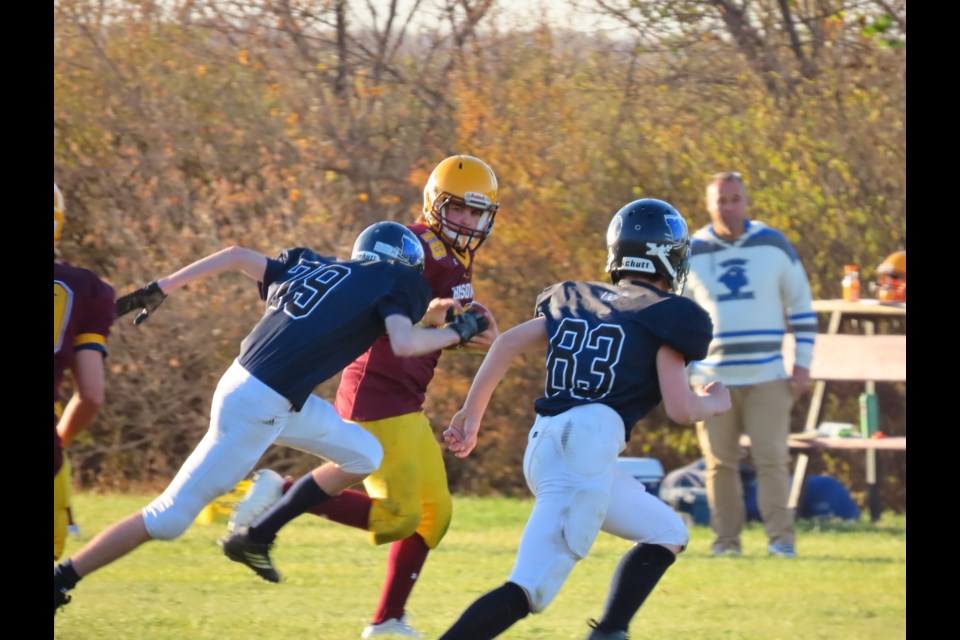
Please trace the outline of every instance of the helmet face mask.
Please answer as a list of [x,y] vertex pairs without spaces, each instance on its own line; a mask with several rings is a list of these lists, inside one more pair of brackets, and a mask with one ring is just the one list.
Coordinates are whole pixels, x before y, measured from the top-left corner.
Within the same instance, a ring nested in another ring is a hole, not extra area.
[[663,277],[669,291],[681,295],[689,271],[690,243],[686,222],[676,209],[664,201],[648,198],[634,201],[621,208],[611,220],[607,232],[608,259],[606,269],[615,283],[630,272]]
[[55,182],[54,184],[54,247],[56,248],[60,238],[65,218],[64,201],[62,194]]
[[417,236],[408,228],[396,222],[385,221],[376,223],[366,228],[357,238],[352,250],[352,259],[357,260],[380,261],[394,261],[406,266],[413,268],[422,273],[425,266],[425,256],[422,244]]
[[[491,233],[499,206],[497,178],[487,164],[473,156],[459,155],[446,158],[432,172],[424,189],[423,217],[432,230],[459,250],[476,250]],[[476,225],[472,226],[457,223],[448,218],[447,207],[451,202],[463,207],[468,207],[482,212]]]

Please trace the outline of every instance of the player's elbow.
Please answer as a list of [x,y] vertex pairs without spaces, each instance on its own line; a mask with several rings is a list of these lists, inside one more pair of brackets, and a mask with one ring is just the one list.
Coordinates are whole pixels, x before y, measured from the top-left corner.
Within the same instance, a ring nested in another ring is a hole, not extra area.
[[90,409],[95,410],[102,406],[105,400],[105,392],[103,388],[96,388],[84,389],[82,388],[78,390],[78,398],[81,403]]
[[263,255],[241,246],[235,245],[231,245],[222,250],[219,254],[223,256],[223,264],[233,269],[238,269],[247,272],[252,271],[256,272],[259,268],[260,261],[266,260]]
[[393,353],[398,357],[409,357],[417,355],[415,342],[412,335],[407,334],[398,336],[390,335],[390,343]]
[[221,262],[230,265],[239,264],[245,256],[247,250],[237,245],[232,245],[221,249],[218,255],[221,256]]
[[667,409],[666,414],[673,422],[686,425],[696,421],[692,419],[692,414],[689,412],[681,410],[673,410]]
[[698,421],[698,415],[691,403],[680,400],[669,402],[665,399],[664,406],[665,411],[669,419],[678,424],[691,424]]
[[105,402],[105,387],[103,379],[97,372],[81,369],[76,377],[77,385],[75,394],[78,401],[88,408],[95,409],[100,407]]
[[257,257],[262,258],[261,255],[243,247],[236,245],[231,245],[223,250],[222,253],[225,258],[225,264],[231,268],[246,271],[254,270],[257,265]]

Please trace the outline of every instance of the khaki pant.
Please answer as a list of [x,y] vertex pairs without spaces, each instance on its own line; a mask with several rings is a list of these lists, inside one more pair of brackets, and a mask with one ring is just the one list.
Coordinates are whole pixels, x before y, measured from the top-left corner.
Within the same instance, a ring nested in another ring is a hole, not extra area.
[[795,544],[794,511],[787,507],[789,492],[789,452],[787,441],[790,424],[790,413],[794,401],[789,380],[777,380],[752,386],[730,388],[732,407],[729,412],[697,424],[698,439],[706,461],[706,487],[711,516],[711,526],[716,536],[714,544],[726,550],[733,549],[740,550],[740,536],[745,520],[745,510],[742,486],[739,471],[740,453],[739,438],[742,433],[749,435],[752,442],[752,456],[757,474],[758,504],[769,543]]

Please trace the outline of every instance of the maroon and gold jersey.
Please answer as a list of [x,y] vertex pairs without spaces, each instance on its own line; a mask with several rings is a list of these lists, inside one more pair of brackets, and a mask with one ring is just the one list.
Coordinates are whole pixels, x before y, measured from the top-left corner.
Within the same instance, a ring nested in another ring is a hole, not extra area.
[[[387,336],[383,336],[368,350],[343,371],[335,403],[338,413],[347,420],[370,421],[399,416],[421,410],[426,392],[441,354],[440,350],[421,356],[400,358],[394,355]],[[474,252],[468,251],[464,254],[455,251],[426,225],[417,223],[407,226],[421,239],[425,254],[425,277],[429,283],[434,298],[453,298],[463,304],[473,301],[472,270]]]
[[[58,414],[57,406],[60,399],[60,387],[65,371],[73,366],[76,352],[82,349],[93,349],[106,354],[106,340],[115,317],[115,298],[113,288],[104,282],[92,272],[63,262],[54,262],[54,409],[55,421]],[[59,469],[60,457],[60,443],[54,427],[54,439],[55,473]]]

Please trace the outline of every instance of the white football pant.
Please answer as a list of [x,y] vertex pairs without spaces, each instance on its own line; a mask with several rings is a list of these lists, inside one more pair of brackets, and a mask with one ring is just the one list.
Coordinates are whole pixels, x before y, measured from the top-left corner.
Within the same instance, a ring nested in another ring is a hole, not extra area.
[[377,439],[356,423],[343,420],[330,403],[314,395],[310,395],[300,412],[293,411],[288,400],[252,376],[235,360],[219,381],[212,401],[210,426],[206,434],[162,494],[142,510],[146,530],[153,539],[175,539],[185,532],[203,508],[217,497],[231,491],[253,468],[270,445],[275,443],[304,451],[333,462],[349,473],[370,474],[378,468],[383,456],[382,448]]
[[658,498],[647,493],[644,484],[618,468],[617,457],[625,447],[623,421],[614,410],[603,404],[590,404],[576,407],[556,416],[538,416],[530,432],[524,460],[524,475],[535,498],[535,504],[522,536],[515,565],[509,580],[524,588],[530,599],[532,612],[541,612],[554,599],[576,563],[587,555],[600,530],[637,543],[687,545],[689,534],[680,516]]

